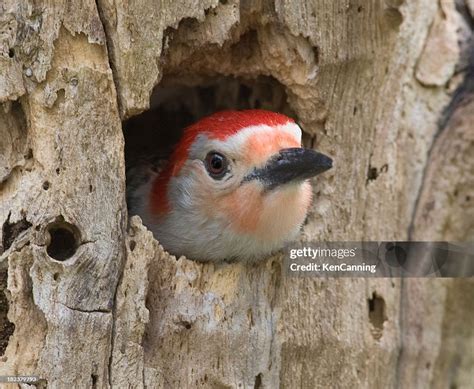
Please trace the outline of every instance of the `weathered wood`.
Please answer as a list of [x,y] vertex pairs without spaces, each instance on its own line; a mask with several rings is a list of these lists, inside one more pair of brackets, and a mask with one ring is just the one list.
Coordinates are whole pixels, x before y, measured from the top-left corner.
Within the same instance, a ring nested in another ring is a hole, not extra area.
[[306,132],[305,141],[332,156],[336,166],[314,183],[315,201],[302,233],[302,239],[339,240],[474,239],[474,162],[472,74],[465,75],[465,52],[472,26],[466,18],[473,9],[472,1],[414,1],[236,1],[155,1],[86,0],[73,2],[57,1],[47,3],[6,1],[0,4],[0,186],[1,267],[9,272],[4,291],[10,306],[0,309],[14,328],[0,362],[0,375],[33,374],[43,378],[38,387],[255,387],[470,387],[474,350],[472,280],[392,280],[291,278],[283,274],[280,256],[254,264],[201,264],[167,254],[136,217],[126,220],[123,138],[121,121],[147,110],[156,85],[193,87],[223,77],[251,80],[264,75],[288,95],[288,106]]
[[[33,374],[44,378],[49,387],[85,387],[94,382],[101,388],[108,383],[108,363],[111,350],[112,314],[113,301],[122,261],[123,239],[125,225],[123,140],[117,106],[115,89],[104,40],[104,34],[94,2],[72,5],[65,2],[44,6],[11,2],[2,10],[3,16],[16,20],[12,34],[17,38],[11,48],[15,54],[8,60],[19,65],[23,73],[21,84],[25,91],[15,109],[18,123],[27,122],[26,129],[20,124],[22,138],[15,141],[20,154],[15,158],[10,157],[9,172],[2,184],[0,216],[2,223],[9,218],[9,224],[25,218],[31,226],[22,233],[27,235],[27,246],[18,246],[16,240],[3,254],[4,259],[9,257],[8,288],[11,294],[10,320],[15,324],[15,330],[4,356],[6,362],[1,368],[2,374]],[[72,258],[63,261],[64,234],[71,236]],[[16,99],[18,95],[14,94],[7,97]]]

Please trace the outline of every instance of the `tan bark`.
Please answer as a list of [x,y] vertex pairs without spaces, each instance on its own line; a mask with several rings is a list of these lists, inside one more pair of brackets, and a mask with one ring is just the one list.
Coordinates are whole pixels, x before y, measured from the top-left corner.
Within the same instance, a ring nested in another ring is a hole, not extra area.
[[[5,0],[0,5],[0,224],[2,229],[1,270],[9,278],[2,288],[9,305],[0,309],[5,349],[0,357],[0,375],[38,375],[43,379],[37,386],[53,388],[88,387],[228,387],[232,388],[353,387],[471,387],[474,358],[473,280],[327,279],[285,277],[279,256],[251,265],[237,264],[205,265],[167,254],[135,216],[126,222],[124,144],[121,121],[147,110],[151,98],[160,99],[158,84],[174,88],[200,85],[224,76],[250,80],[262,75],[272,77],[275,90],[285,89],[289,108],[307,133],[305,141],[332,156],[336,166],[314,184],[315,200],[301,238],[321,240],[380,240],[427,239],[474,240],[474,160],[472,74],[465,77],[464,62],[472,0],[456,8],[453,1],[292,1],[142,0],[134,3],[118,0],[37,2]],[[370,312],[368,300],[379,308]]]

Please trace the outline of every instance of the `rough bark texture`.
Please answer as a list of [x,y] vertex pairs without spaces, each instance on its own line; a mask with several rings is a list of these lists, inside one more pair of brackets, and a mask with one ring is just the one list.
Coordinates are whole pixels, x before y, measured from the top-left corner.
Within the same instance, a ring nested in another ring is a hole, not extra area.
[[195,87],[226,76],[248,81],[265,75],[286,92],[289,107],[307,134],[305,141],[332,156],[336,167],[314,184],[315,202],[303,231],[302,239],[336,240],[474,239],[474,68],[472,50],[473,1],[437,1],[370,0],[152,1],[93,0],[40,2],[7,0],[0,2],[0,174],[1,276],[4,299],[0,299],[0,375],[34,374],[42,378],[38,388],[113,387],[179,388],[184,387],[254,388],[401,387],[469,388],[473,385],[474,345],[473,280],[427,279],[394,280],[289,278],[282,274],[281,258],[274,257],[255,265],[233,264],[205,265],[167,254],[135,216],[127,222],[122,121],[149,108],[155,86]]

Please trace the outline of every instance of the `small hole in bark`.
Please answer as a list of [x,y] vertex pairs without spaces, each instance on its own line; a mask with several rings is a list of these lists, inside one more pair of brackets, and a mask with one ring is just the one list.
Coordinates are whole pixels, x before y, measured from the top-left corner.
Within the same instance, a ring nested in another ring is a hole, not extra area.
[[47,190],[45,191],[49,190],[50,186],[50,183],[47,181],[45,181],[42,186],[44,190]]
[[79,236],[79,230],[73,225],[63,221],[58,222],[54,222],[47,227],[47,230],[50,236],[49,243],[47,246],[47,253],[52,258],[59,261],[63,261],[73,256],[78,248]]
[[92,388],[96,388],[97,387],[98,375],[94,374],[92,374],[91,377]]
[[29,159],[28,160],[33,158],[33,150],[30,148],[29,148],[26,153],[25,155],[25,159]]
[[92,193],[93,191],[93,186],[91,185],[89,185],[89,193]]
[[15,53],[14,54],[14,49],[10,48],[8,54],[9,57],[12,58],[14,57]]
[[383,164],[380,169],[378,169],[369,165],[368,171],[367,174],[367,182],[370,181],[376,180],[382,172],[383,173],[384,173],[388,171],[388,164]]
[[262,373],[260,373],[255,377],[254,388],[254,389],[258,389],[262,387]]
[[379,296],[374,292],[371,299],[369,297],[368,302],[369,320],[372,325],[371,330],[372,336],[377,340],[381,338],[382,336],[383,327],[384,323],[387,319],[385,311],[385,302],[383,298]]
[[363,7],[361,6],[360,5],[357,9],[358,14],[359,13],[363,11]]
[[56,170],[56,174],[59,175],[60,173],[60,168],[57,168]]
[[313,48],[314,60],[315,64],[317,65],[319,63],[320,51],[318,46],[316,46]]
[[57,281],[59,278],[59,273],[54,273],[53,278],[54,281]]
[[378,178],[378,173],[377,168],[369,166],[369,168],[367,174],[367,179],[368,181],[372,181]]
[[133,240],[131,240],[130,243],[129,248],[130,246],[130,251],[132,251],[133,252],[136,246],[136,242]]
[[217,10],[214,8],[207,8],[205,11],[205,16],[209,15],[210,14],[215,16],[216,14],[217,16]]

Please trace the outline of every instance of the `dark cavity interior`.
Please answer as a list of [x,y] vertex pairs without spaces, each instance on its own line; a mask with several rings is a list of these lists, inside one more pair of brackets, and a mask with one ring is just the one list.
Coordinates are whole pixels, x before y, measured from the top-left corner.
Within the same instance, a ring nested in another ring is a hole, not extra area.
[[184,128],[202,118],[217,111],[230,109],[234,110],[251,109],[265,109],[282,113],[291,117],[296,118],[287,101],[287,97],[284,86],[271,77],[261,76],[255,79],[240,79],[232,77],[220,77],[198,82],[194,85],[185,85],[164,79],[154,91],[151,98],[150,109],[124,122],[125,154],[127,170],[143,162],[154,163],[159,160],[167,160],[174,146],[179,140]]

